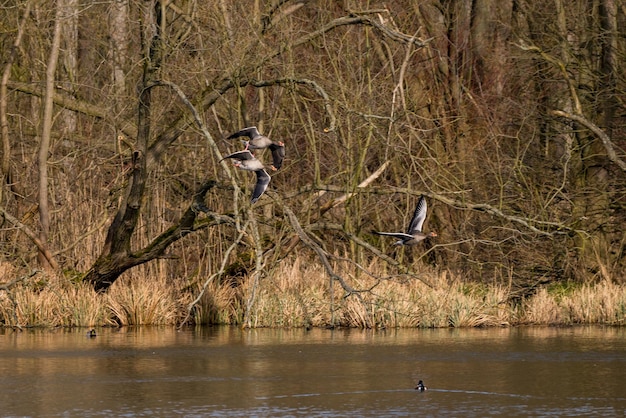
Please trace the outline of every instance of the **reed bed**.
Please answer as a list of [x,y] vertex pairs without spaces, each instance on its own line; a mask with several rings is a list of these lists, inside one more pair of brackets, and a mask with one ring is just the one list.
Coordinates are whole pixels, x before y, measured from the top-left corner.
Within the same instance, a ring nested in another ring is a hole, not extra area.
[[106,305],[102,303],[102,299],[95,293],[91,287],[81,283],[72,283],[64,278],[50,277],[45,280],[39,280],[14,287],[7,291],[0,292],[0,322],[6,326],[30,326],[59,327],[112,325]]
[[111,319],[122,326],[131,325],[174,325],[180,318],[184,305],[189,302],[189,297],[178,290],[177,282],[169,283],[159,275],[140,280],[126,277],[119,286],[113,286],[103,299],[107,307],[111,312]]
[[[295,255],[291,260],[285,260],[269,274],[259,279],[255,298],[250,307],[248,327],[323,327],[330,326],[372,328],[414,327],[427,328],[452,327],[484,327],[529,324],[553,325],[594,324],[624,325],[626,317],[626,287],[606,279],[598,283],[539,288],[533,295],[520,302],[514,302],[506,286],[469,283],[448,273],[419,272],[433,287],[428,286],[416,278],[384,276],[381,268],[373,264],[366,267],[371,271],[381,271],[379,278],[361,274],[349,265],[336,265],[336,272],[359,291],[348,295],[335,281],[331,292],[329,278],[320,266]],[[76,327],[179,324],[186,316],[191,301],[197,297],[204,284],[200,277],[191,282],[185,278],[170,279],[144,271],[127,275],[113,285],[107,294],[96,294],[89,286],[60,277],[26,280],[7,290],[0,290],[0,324],[12,327]],[[220,324],[243,325],[247,303],[251,290],[251,276],[233,280],[223,277],[210,281],[201,299],[193,308],[191,321],[197,324]]]
[[527,300],[524,305],[524,314],[519,322],[534,324],[552,324],[556,325],[589,324],[624,325],[626,318],[626,286],[605,279],[597,284],[584,284],[566,289],[553,290],[552,292],[546,288],[542,288],[532,297]]

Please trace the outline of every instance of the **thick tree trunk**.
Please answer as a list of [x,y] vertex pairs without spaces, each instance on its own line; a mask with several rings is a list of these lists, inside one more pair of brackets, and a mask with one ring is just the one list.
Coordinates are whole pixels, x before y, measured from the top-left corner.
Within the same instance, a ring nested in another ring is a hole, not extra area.
[[476,65],[477,74],[481,87],[481,91],[498,97],[503,94],[507,70],[507,60],[509,56],[507,52],[509,41],[513,4],[512,0],[476,0],[473,5],[471,34],[472,38],[472,49]]
[[101,255],[88,273],[85,279],[93,284],[94,288],[100,291],[105,290],[126,270],[140,263],[137,256],[131,253],[131,239],[136,228],[141,209],[141,205],[147,181],[147,152],[150,135],[152,86],[156,80],[156,76],[161,64],[161,11],[160,2],[143,2],[142,19],[142,47],[144,58],[143,74],[140,92],[138,114],[138,132],[135,150],[133,156],[127,192],[109,229]]
[[[151,112],[152,88],[158,85],[157,78],[162,56],[161,32],[163,23],[161,19],[162,8],[158,2],[148,2],[143,11],[142,44],[145,58],[144,63],[142,83],[140,90],[138,114],[138,131],[135,152],[134,150],[126,194],[109,228],[102,252],[92,267],[85,275],[84,280],[92,285],[97,292],[105,291],[126,271],[134,267],[158,258],[162,257],[169,246],[192,232],[217,224],[234,222],[230,217],[222,216],[212,213],[205,207],[204,200],[207,193],[216,183],[212,180],[206,181],[194,194],[190,205],[177,224],[171,227],[152,240],[146,247],[135,251],[131,250],[131,239],[136,229],[146,188],[148,168],[159,163],[158,154],[153,154],[153,158],[147,158],[151,129]],[[208,217],[198,222],[197,217],[200,212],[206,213]]]
[[141,21],[142,25],[142,46],[144,58],[143,75],[140,87],[138,116],[137,137],[126,194],[108,231],[102,252],[85,277],[87,281],[91,283],[96,290],[101,291],[108,289],[122,273],[130,268],[147,261],[132,253],[130,242],[138,222],[141,209],[141,204],[146,185],[147,174],[146,157],[150,135],[150,111],[152,95],[151,85],[153,84],[160,65],[160,39],[161,23],[159,19],[160,2],[144,2]]
[[619,47],[619,41],[620,31],[618,27],[618,14],[616,0],[602,0],[599,7],[602,45],[601,43],[601,55],[600,71],[601,75],[600,86],[601,92],[603,90],[601,107],[602,115],[602,124],[609,138],[613,136],[614,121],[619,101],[616,89],[617,85],[619,58],[618,59]]
[[[126,271],[134,267],[153,260],[162,257],[169,246],[192,232],[218,224],[233,224],[234,220],[230,217],[217,215],[209,211],[205,206],[204,202],[207,192],[215,186],[216,182],[208,179],[196,192],[190,205],[177,224],[171,227],[154,239],[144,248],[135,252],[127,251],[110,245],[106,246],[101,255],[84,277],[85,281],[92,284],[95,290],[99,292],[105,291]],[[119,232],[123,236],[126,232],[122,225],[124,221],[119,222],[117,216],[108,233],[112,236],[114,232]],[[208,217],[200,221],[196,219],[200,212],[206,213]]]

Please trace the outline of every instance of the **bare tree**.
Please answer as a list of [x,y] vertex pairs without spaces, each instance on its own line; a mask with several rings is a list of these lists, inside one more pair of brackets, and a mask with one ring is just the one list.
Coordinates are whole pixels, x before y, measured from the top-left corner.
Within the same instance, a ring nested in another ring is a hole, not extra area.
[[32,6],[32,1],[26,2],[24,11],[17,28],[17,33],[12,45],[4,67],[2,73],[2,78],[0,82],[0,120],[2,140],[2,155],[1,172],[3,183],[0,188],[0,202],[3,202],[5,184],[12,185],[12,178],[10,162],[11,162],[11,151],[12,151],[7,113],[8,98],[7,97],[7,86],[11,73],[12,66],[15,62],[25,29],[26,22]]
[[[60,86],[65,93],[71,96],[75,96],[76,80],[78,69],[78,26],[80,9],[78,0],[60,0],[58,4],[62,7],[61,26],[61,48],[63,53],[61,58],[62,62],[60,74]],[[75,132],[77,127],[77,113],[68,109],[61,110],[61,117],[65,133],[70,134]]]
[[[63,20],[65,13],[63,2],[58,2],[56,8],[53,37],[50,52],[48,59],[46,72],[45,95],[43,103],[43,111],[41,137],[38,158],[39,180],[39,210],[40,228],[39,239],[45,247],[47,245],[50,226],[50,213],[48,192],[49,188],[48,165],[48,159],[51,141],[53,120],[56,73],[60,49]],[[40,265],[45,268],[54,267],[49,265],[48,259],[40,252],[39,261]]]
[[[160,133],[152,141],[151,121],[153,89],[164,84],[159,79],[163,57],[168,54],[168,46],[163,42],[166,29],[162,4],[156,1],[149,6],[145,4],[142,10],[142,46],[144,66],[140,91],[138,114],[137,139],[126,193],[118,211],[109,228],[102,253],[85,276],[85,280],[93,284],[95,289],[101,291],[105,290],[124,272],[130,268],[161,256],[169,245],[194,230],[195,216],[183,217],[177,227],[177,231],[184,230],[184,233],[173,234],[170,230],[154,239],[147,247],[137,251],[131,250],[131,242],[139,217],[145,192],[148,172],[158,165],[167,148],[183,134],[198,118],[190,118],[184,113],[172,123],[170,128]],[[235,83],[228,73],[218,79],[217,86],[213,85],[202,92],[197,102],[204,109],[215,103],[222,94],[232,89],[248,86],[255,86],[261,88],[269,86],[301,84],[311,88],[324,98],[325,94],[316,83],[307,80],[286,78],[267,80],[256,80],[251,77],[266,62],[276,56],[277,52],[271,52],[267,55],[243,63],[241,67],[236,69],[237,73],[250,75]],[[422,42],[417,39],[392,31],[366,16],[340,17],[317,31],[294,41],[294,46],[303,45],[331,30],[346,25],[371,25],[383,31],[389,36],[405,42],[410,42],[420,46]],[[260,242],[254,221],[251,225],[255,242]],[[260,268],[262,252],[257,251],[257,267]],[[330,129],[334,128],[334,119],[330,113]],[[201,188],[203,197],[210,188]],[[213,214],[209,214],[214,219],[223,219]],[[254,216],[249,211],[248,216]],[[164,234],[170,238],[164,239]]]
[[[118,119],[121,116],[126,106],[126,99],[128,96],[126,89],[126,73],[128,49],[130,40],[128,24],[129,18],[129,6],[127,0],[116,0],[111,3],[111,7],[109,17],[110,22],[109,26],[111,43],[110,56],[112,67],[112,75],[114,104],[115,114]],[[120,146],[124,133],[116,129],[115,136],[117,152],[121,154],[122,150]]]
[[[52,254],[78,271],[99,291],[104,291],[129,269],[142,265],[137,274],[166,266],[172,276],[194,275],[189,281],[221,280],[232,265],[245,264],[248,275],[245,322],[253,321],[255,292],[276,265],[298,255],[318,262],[329,277],[329,295],[335,286],[354,299],[372,287],[354,285],[363,275],[377,282],[396,278],[422,280],[419,270],[424,263],[471,280],[508,283],[525,295],[544,282],[612,276],[624,268],[626,241],[619,235],[626,216],[624,200],[623,77],[620,73],[626,54],[619,27],[626,14],[623,0],[533,2],[525,0],[349,2],[287,0],[249,3],[222,0],[94,3],[79,14],[80,28],[98,27],[97,17],[108,14],[110,26],[81,41],[75,96],[41,87],[44,72],[39,45],[47,45],[45,26],[24,34],[26,65],[14,64],[5,85],[16,100],[7,99],[8,131],[18,180],[27,190],[36,188],[30,155],[38,155],[27,101],[44,97],[58,107],[80,115],[72,151],[52,143],[48,150],[50,175],[51,204]],[[250,177],[219,162],[223,150],[232,151],[241,144],[220,139],[245,124],[263,124],[263,132],[288,144],[285,168],[274,174],[267,194],[252,208],[241,191],[250,186]],[[396,250],[367,231],[407,223],[407,210],[422,193],[430,199],[429,225],[440,233],[439,238],[414,251]],[[30,219],[4,207],[11,228],[38,233]],[[147,263],[173,254],[184,256],[184,263]],[[84,236],[79,220],[87,213],[93,235]],[[363,266],[376,262],[389,276],[377,276]],[[128,148],[112,147],[112,131]],[[357,269],[355,282],[339,266]],[[42,5],[38,10],[41,21],[51,20]],[[62,135],[59,123],[52,125],[52,135]],[[70,256],[70,247],[88,256]]]

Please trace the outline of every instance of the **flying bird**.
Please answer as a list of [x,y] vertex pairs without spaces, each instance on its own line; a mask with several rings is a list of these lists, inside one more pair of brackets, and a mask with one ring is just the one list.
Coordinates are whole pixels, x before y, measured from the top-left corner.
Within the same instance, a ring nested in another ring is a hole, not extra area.
[[271,178],[265,170],[263,163],[259,160],[248,150],[243,150],[231,154],[224,157],[222,160],[227,159],[233,159],[235,166],[241,169],[249,171],[253,171],[256,173],[257,179],[251,198],[251,203],[255,203],[266,190],[270,182]]
[[385,232],[371,231],[378,235],[391,236],[399,240],[393,244],[396,245],[416,245],[421,241],[429,237],[436,237],[437,233],[432,231],[428,233],[421,232],[427,213],[427,204],[424,196],[421,196],[418,202],[412,219],[406,233],[399,233]]
[[285,156],[285,146],[283,141],[274,141],[259,132],[255,125],[243,129],[228,136],[227,139],[232,139],[244,136],[248,137],[250,139],[245,142],[245,150],[253,150],[269,148],[272,154],[273,163],[271,169],[275,171],[281,168],[283,160]]

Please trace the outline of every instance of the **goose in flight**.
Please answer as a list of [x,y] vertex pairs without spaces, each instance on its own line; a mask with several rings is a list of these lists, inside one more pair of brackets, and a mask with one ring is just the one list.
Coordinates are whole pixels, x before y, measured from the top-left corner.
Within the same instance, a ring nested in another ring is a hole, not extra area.
[[255,157],[249,150],[242,150],[244,151],[239,151],[226,156],[222,159],[233,159],[235,166],[241,169],[249,171],[253,171],[256,173],[257,179],[251,198],[251,203],[255,203],[266,190],[270,182],[271,178],[265,170],[262,162]]
[[376,235],[391,236],[399,240],[393,245],[416,245],[421,241],[429,237],[436,237],[437,233],[432,231],[428,233],[422,232],[422,227],[426,217],[427,211],[427,204],[424,196],[421,196],[418,202],[412,219],[406,233],[401,233],[383,232],[373,231]]
[[275,171],[281,168],[283,160],[285,156],[285,146],[283,141],[274,141],[259,132],[255,125],[243,129],[228,136],[227,139],[232,139],[244,136],[248,137],[250,139],[245,142],[245,150],[253,150],[269,148],[272,154],[273,163],[271,169]]

